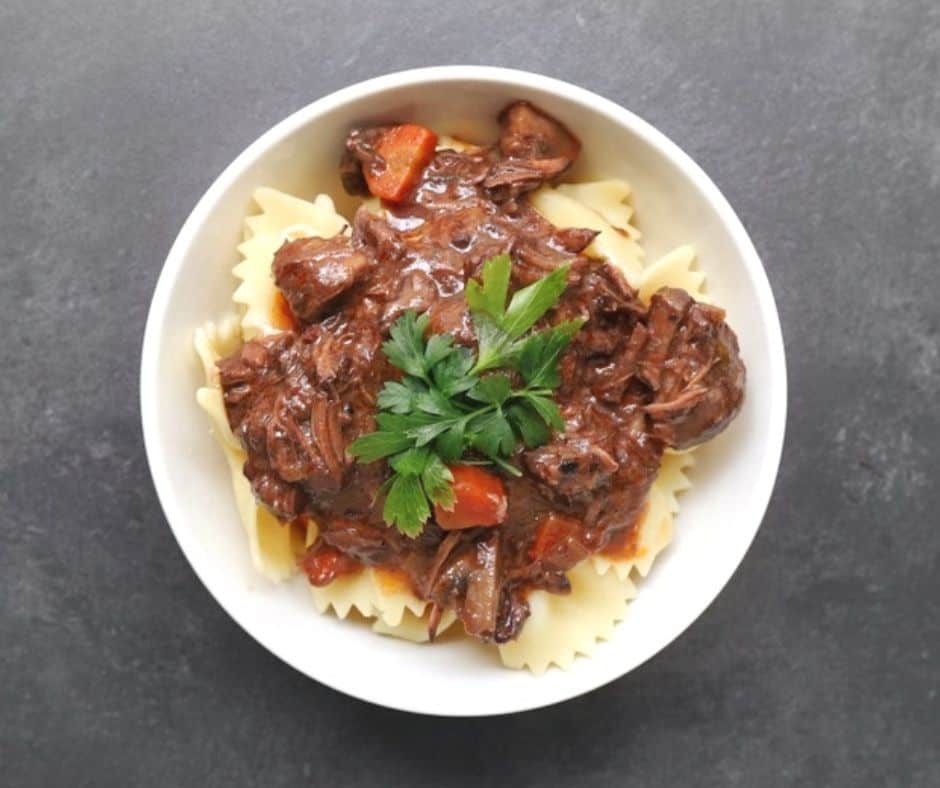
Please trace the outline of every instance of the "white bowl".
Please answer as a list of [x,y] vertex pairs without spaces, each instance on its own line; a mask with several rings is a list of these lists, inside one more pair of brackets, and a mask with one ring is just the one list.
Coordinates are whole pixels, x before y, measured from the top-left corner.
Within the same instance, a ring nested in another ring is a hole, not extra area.
[[[576,696],[620,677],[650,658],[686,629],[720,592],[742,559],[762,520],[775,479],[784,435],[786,391],[784,352],[776,306],[758,255],[733,209],[705,173],[668,138],[632,113],[586,90],[536,74],[488,67],[439,67],[402,72],[363,82],[320,99],[283,120],[247,148],[210,187],[185,222],[165,262],[152,301],[142,350],[141,409],[147,454],[158,495],[181,549],[204,584],[228,613],[261,644],[301,672],[340,691],[388,707],[439,715],[488,715],[532,709]],[[191,344],[195,327],[232,312],[234,251],[256,186],[269,185],[307,198],[323,191],[333,196],[341,213],[351,207],[340,186],[337,165],[344,136],[353,124],[412,119],[470,141],[494,139],[496,112],[517,97],[530,100],[569,126],[583,141],[583,152],[573,178],[623,177],[631,183],[649,260],[682,243],[694,243],[712,295],[727,311],[748,368],[746,405],[728,430],[699,451],[692,490],[684,495],[673,544],[661,555],[613,638],[566,672],[554,668],[539,677],[501,667],[495,653],[471,642],[447,642],[428,647],[379,636],[364,626],[316,613],[302,578],[276,586],[255,573],[235,506],[226,463],[194,398],[201,372]]]

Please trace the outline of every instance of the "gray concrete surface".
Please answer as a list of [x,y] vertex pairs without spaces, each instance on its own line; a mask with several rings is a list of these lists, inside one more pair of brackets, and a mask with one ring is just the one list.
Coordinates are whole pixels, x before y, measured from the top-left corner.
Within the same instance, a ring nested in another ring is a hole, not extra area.
[[[463,3],[139,2],[5,0],[0,6],[0,359],[0,784],[14,786],[414,785],[928,786],[940,784],[939,604],[940,310],[940,6],[930,0],[805,2]],[[757,541],[725,593],[685,635],[650,663],[601,691],[548,710],[499,719],[443,722],[375,708],[337,694],[288,669],[241,632],[201,587],[174,542],[155,498],[142,449],[137,398],[138,355],[146,310],[163,258],[185,216],[212,179],[245,145],[288,112],[333,89],[383,72],[451,61],[523,67],[576,82],[628,106],[663,129],[701,163],[736,206],[763,256],[781,310],[791,378],[788,438],[776,493]]]

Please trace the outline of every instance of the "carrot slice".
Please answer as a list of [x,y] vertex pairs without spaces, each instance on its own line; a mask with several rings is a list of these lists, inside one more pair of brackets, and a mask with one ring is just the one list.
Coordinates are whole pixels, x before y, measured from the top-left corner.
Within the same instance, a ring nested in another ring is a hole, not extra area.
[[435,518],[439,526],[446,531],[481,526],[494,526],[502,522],[506,517],[508,505],[505,489],[499,477],[477,466],[467,465],[454,465],[449,468],[454,478],[453,487],[455,498],[452,510],[445,509],[439,505],[435,505]]
[[289,331],[298,331],[299,324],[288,301],[282,293],[278,291],[275,296],[272,306],[271,315],[271,319],[272,327],[280,330]]
[[415,124],[405,124],[391,127],[384,132],[375,144],[374,148],[384,161],[384,167],[366,168],[364,173],[370,192],[381,199],[391,202],[400,202],[405,199],[417,183],[423,169],[432,160],[437,143],[437,135],[428,128]]
[[572,566],[588,554],[578,539],[581,523],[574,518],[555,512],[551,512],[540,522],[529,550],[529,557],[534,561],[544,561],[561,565],[565,567]]

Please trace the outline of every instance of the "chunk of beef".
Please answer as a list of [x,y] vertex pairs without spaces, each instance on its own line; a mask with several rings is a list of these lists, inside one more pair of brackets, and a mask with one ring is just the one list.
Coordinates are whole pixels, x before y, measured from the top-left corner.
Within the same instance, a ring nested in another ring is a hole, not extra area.
[[585,437],[573,436],[563,432],[551,442],[539,448],[527,452],[523,458],[528,471],[550,490],[551,495],[556,495],[568,501],[588,501],[607,485],[620,466],[610,453],[597,443]]
[[529,550],[529,557],[538,564],[538,568],[566,571],[588,556],[589,552],[584,543],[584,533],[582,521],[578,518],[552,511],[542,517],[534,533],[534,538]]
[[[435,302],[460,296],[467,276],[476,276],[485,260],[506,251],[514,257],[513,278],[518,287],[528,284],[562,264],[576,262],[581,251],[594,239],[596,231],[574,228],[558,230],[526,203],[499,206],[490,200],[482,184],[491,161],[485,156],[439,151],[426,169],[412,204],[388,209],[384,215],[375,215],[361,208],[354,219],[353,245],[380,262],[362,293],[384,303],[381,319],[385,326],[406,309],[433,309]],[[397,269],[397,276],[386,276],[383,272]]]
[[378,172],[385,168],[385,161],[377,151],[375,146],[382,136],[391,126],[353,128],[347,135],[344,152],[340,164],[340,176],[345,190],[352,195],[366,196],[370,193],[363,173],[363,169],[373,172]]
[[406,249],[399,232],[381,215],[372,213],[365,206],[361,206],[356,212],[353,222],[353,237],[358,245],[371,249],[380,264],[388,266],[403,259]]
[[306,323],[318,318],[338,296],[347,291],[363,278],[373,264],[371,259],[361,250],[353,248],[348,237],[340,235],[327,239],[315,237],[303,238],[285,242],[274,256],[273,271],[275,281],[287,300],[295,316]]
[[647,321],[648,337],[638,363],[638,375],[654,392],[659,390],[666,362],[670,355],[673,340],[683,321],[688,310],[693,305],[693,300],[686,291],[674,288],[662,288],[651,300]]
[[621,272],[613,266],[605,263],[591,266],[579,283],[580,292],[573,293],[574,297],[579,297],[590,305],[593,318],[627,315],[633,318],[646,315],[646,309],[640,300],[636,292],[629,284]]
[[356,436],[372,428],[375,396],[387,369],[378,357],[380,337],[372,326],[349,323],[338,316],[311,327],[299,337],[295,334],[279,334],[247,342],[237,354],[219,362],[220,379],[230,424],[248,452],[245,471],[258,498],[280,516],[289,517],[298,513],[301,505],[319,496],[343,494],[344,482],[348,481],[352,462],[345,449]]
[[413,270],[404,275],[397,284],[397,292],[394,297],[386,301],[381,313],[381,322],[383,327],[389,327],[402,315],[409,310],[419,314],[426,312],[435,302],[439,296],[439,291],[433,275],[421,270]]
[[401,551],[401,543],[396,531],[383,526],[376,526],[356,519],[336,517],[325,522],[321,528],[322,541],[368,565],[387,563]]
[[[616,350],[607,355],[602,361],[588,367],[587,380],[591,383],[593,393],[604,402],[613,404],[621,402],[630,382],[633,378],[636,370],[636,362],[646,342],[648,334],[645,324],[637,322],[625,343],[618,343]],[[595,335],[592,342],[589,337],[587,345],[597,348],[601,337]]]
[[565,251],[572,254],[579,254],[587,248],[599,233],[599,231],[585,228],[565,228],[561,229],[555,229],[552,240]]
[[585,512],[585,522],[589,526],[588,541],[593,543],[595,549],[604,543],[611,534],[634,525],[646,502],[648,492],[658,473],[664,448],[663,443],[648,433],[648,420],[639,405],[633,405],[623,409],[621,425],[614,440],[613,454],[619,465],[618,471],[610,486],[610,494],[601,500],[593,500]]
[[394,271],[394,276],[375,276],[363,290],[363,295],[377,304],[376,315],[381,329],[385,330],[405,311],[423,312],[429,309],[439,298],[462,291],[465,265],[460,253],[449,245],[449,236],[438,242],[434,234],[442,229],[438,223],[425,227],[396,222],[394,214],[380,217],[360,208],[354,220],[354,242],[380,263],[379,268]]
[[353,151],[346,149],[342,154],[339,167],[340,180],[345,191],[351,195],[364,197],[370,194],[362,169],[361,163]]
[[[600,549],[614,532],[631,526],[642,509],[646,496],[658,470],[663,448],[663,442],[648,434],[647,418],[640,404],[615,407],[616,416],[581,415],[568,421],[568,430],[549,443],[524,455],[524,463],[529,474],[539,482],[542,495],[559,511],[575,517],[584,525],[579,541],[592,550]],[[605,428],[606,432],[590,432]]]
[[334,315],[304,330],[299,348],[301,362],[304,368],[317,382],[355,408],[361,410],[374,405],[374,394],[392,371],[380,349],[383,336],[375,323],[349,319],[343,315]]
[[520,101],[509,105],[500,115],[501,130],[499,147],[502,157],[496,161],[483,183],[491,198],[498,203],[514,200],[522,194],[558,177],[568,169],[580,152],[580,143],[562,124],[537,110],[529,102]]
[[500,574],[500,542],[498,533],[492,531],[488,537],[475,544],[475,565],[466,577],[466,589],[460,613],[460,617],[468,634],[483,639],[494,638],[499,608],[502,582]]
[[483,151],[472,153],[460,153],[450,150],[439,150],[425,170],[422,184],[416,192],[414,197],[416,205],[449,213],[465,206],[480,194],[480,186],[490,171],[494,158],[491,151]]
[[487,533],[481,539],[466,531],[462,535],[463,541],[449,543],[447,557],[442,568],[436,568],[436,579],[428,594],[432,602],[439,607],[454,609],[469,634],[484,640],[491,640],[495,637],[503,590],[503,573],[501,563],[500,535],[496,529],[486,529]]
[[[286,404],[278,395],[291,373],[296,351],[296,337],[292,334],[280,334],[247,343],[238,354],[220,361],[218,365],[224,400],[230,425],[245,446],[248,456],[243,470],[257,498],[277,515],[289,518],[299,513],[306,499],[302,486],[295,484],[311,466],[292,450],[282,425]],[[283,469],[273,465],[277,461],[285,463]],[[274,457],[269,455],[269,445]]]
[[645,409],[651,421],[650,433],[674,449],[686,449],[708,440],[722,430],[738,412],[743,400],[745,369],[740,357],[736,336],[724,320],[724,312],[716,307],[694,301],[683,291],[665,287],[651,298],[648,338],[640,364],[645,378],[656,391],[653,400]]
[[248,342],[235,354],[217,362],[228,420],[233,431],[237,434],[249,411],[265,393],[278,385],[289,372],[297,337],[291,333],[280,333],[261,340]]
[[465,538],[465,533],[458,531],[451,531],[438,543],[430,566],[422,578],[421,591],[425,597],[436,586],[441,573],[454,550]]
[[560,320],[581,317],[587,321],[575,337],[572,350],[585,360],[601,358],[607,360],[620,355],[634,327],[645,317],[646,308],[618,270],[609,265],[592,261],[583,267],[578,278],[565,293],[559,306],[556,310],[556,319]]
[[578,254],[591,243],[596,234],[592,230],[572,229],[557,229],[526,203],[517,203],[510,209],[503,210],[496,224],[511,241],[507,248],[513,258],[512,281],[518,288],[527,285],[544,276],[561,265],[568,264],[573,268],[568,283],[575,283],[580,270],[588,266],[588,259]]
[[517,101],[506,107],[500,116],[501,131],[499,141],[500,151],[504,157],[527,159],[541,159],[564,158],[571,162],[576,159],[580,151],[580,142],[563,124],[542,112],[526,101]]
[[566,403],[587,385],[591,394],[603,403],[615,405],[623,400],[634,377],[637,359],[645,341],[644,324],[646,308],[620,272],[608,265],[589,260],[577,273],[552,315],[552,320],[562,321],[578,318],[586,321],[574,338],[560,365],[562,385],[557,394]]
[[[310,411],[310,429],[316,449],[324,464],[331,479],[342,481],[346,460],[345,450],[346,444],[340,421],[341,405],[340,401],[324,392],[318,392],[311,400]],[[301,479],[307,479],[306,473]]]
[[466,346],[475,345],[476,337],[463,293],[450,297],[436,300],[429,308],[429,332],[433,333],[446,334],[453,336],[458,343]]
[[246,460],[243,470],[245,476],[251,484],[252,491],[259,501],[278,517],[289,519],[301,513],[306,503],[306,498],[302,486],[286,481],[262,456],[249,456]]
[[[506,643],[517,638],[524,624],[531,612],[527,601],[528,589],[520,584],[503,588],[500,598],[500,602],[493,639],[497,643]],[[563,574],[561,574],[562,582],[566,589],[556,588],[550,589],[557,593],[563,593],[570,590],[570,586]],[[541,580],[546,576],[543,572]]]
[[572,163],[569,159],[559,157],[544,159],[516,159],[512,158],[500,160],[493,165],[483,183],[495,202],[505,202],[537,188],[544,183],[561,175]]

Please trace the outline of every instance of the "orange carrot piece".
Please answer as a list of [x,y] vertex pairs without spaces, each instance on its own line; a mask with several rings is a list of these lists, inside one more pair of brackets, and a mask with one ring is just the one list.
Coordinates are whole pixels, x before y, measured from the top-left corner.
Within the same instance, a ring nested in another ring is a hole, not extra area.
[[435,504],[435,518],[439,526],[446,531],[481,526],[493,526],[503,522],[507,514],[508,502],[504,486],[500,477],[477,466],[469,465],[456,465],[449,467],[454,477],[453,487],[455,498],[453,508],[449,510]]
[[405,199],[418,182],[423,169],[433,158],[438,136],[428,128],[415,124],[404,124],[387,129],[375,144],[375,149],[385,162],[384,169],[376,168],[373,172],[366,168],[364,173],[370,192],[381,199],[391,202],[400,202]]

